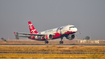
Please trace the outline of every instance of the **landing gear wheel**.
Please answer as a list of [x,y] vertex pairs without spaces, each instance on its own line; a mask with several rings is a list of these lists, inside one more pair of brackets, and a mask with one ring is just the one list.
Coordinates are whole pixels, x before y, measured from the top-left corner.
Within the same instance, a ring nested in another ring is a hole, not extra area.
[[63,44],[63,41],[60,41],[60,44]]
[[50,42],[46,41],[45,40],[45,44],[48,44]]
[[63,44],[62,38],[63,40],[63,36],[61,36],[61,39],[60,44]]

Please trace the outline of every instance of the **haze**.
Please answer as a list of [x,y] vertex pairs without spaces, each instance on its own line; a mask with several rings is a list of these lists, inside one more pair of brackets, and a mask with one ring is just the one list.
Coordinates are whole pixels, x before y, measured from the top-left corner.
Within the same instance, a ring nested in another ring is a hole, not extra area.
[[2,37],[6,39],[15,39],[14,32],[24,32],[29,33],[28,22],[28,21],[32,21],[33,24],[37,30],[38,32],[58,27],[70,24],[71,26],[72,24],[75,25],[78,29],[78,31],[81,31],[81,34],[76,33],[77,37],[75,38],[80,39],[82,39],[86,37],[87,36],[91,36],[91,39],[105,39],[105,0],[0,0],[0,38]]

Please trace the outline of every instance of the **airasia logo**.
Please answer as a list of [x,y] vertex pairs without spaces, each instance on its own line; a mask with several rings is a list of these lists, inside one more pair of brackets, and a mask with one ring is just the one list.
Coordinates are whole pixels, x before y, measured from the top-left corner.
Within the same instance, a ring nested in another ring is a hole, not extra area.
[[34,35],[35,30],[31,30],[31,31]]
[[29,24],[29,28],[32,29],[32,24]]

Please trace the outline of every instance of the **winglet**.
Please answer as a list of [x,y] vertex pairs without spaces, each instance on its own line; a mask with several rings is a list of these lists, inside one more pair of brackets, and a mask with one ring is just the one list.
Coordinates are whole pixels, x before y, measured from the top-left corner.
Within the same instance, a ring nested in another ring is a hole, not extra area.
[[15,32],[14,33],[15,35]]
[[17,39],[19,39],[18,32],[14,32],[16,40]]

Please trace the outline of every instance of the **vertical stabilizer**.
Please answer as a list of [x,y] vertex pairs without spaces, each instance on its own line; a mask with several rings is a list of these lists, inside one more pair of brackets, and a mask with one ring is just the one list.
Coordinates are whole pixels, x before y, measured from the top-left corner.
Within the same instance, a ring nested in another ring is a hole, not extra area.
[[29,29],[31,34],[37,34],[38,32],[37,31],[32,24],[31,21],[28,21]]

